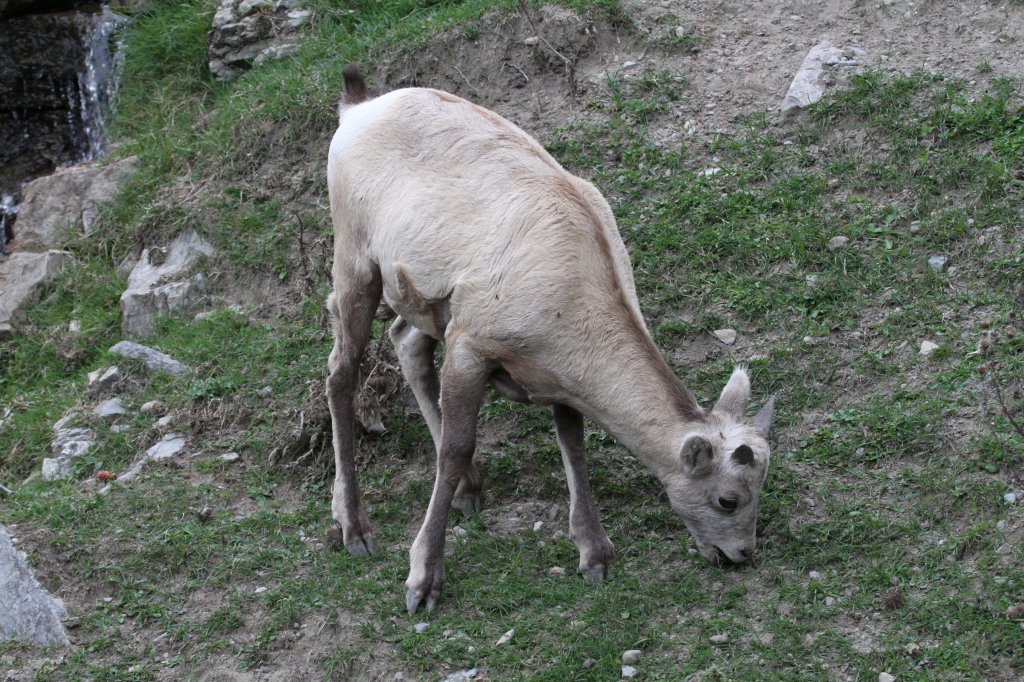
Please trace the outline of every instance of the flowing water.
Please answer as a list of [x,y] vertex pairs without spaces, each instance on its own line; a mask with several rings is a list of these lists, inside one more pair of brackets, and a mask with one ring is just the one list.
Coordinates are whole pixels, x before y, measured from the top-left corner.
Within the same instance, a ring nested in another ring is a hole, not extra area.
[[50,173],[59,166],[95,160],[102,156],[106,142],[106,122],[117,85],[118,53],[115,36],[125,19],[104,6],[95,10],[6,17],[0,19],[0,44],[8,54],[0,61],[0,85],[6,92],[0,107],[0,134],[5,142],[0,147],[0,252],[17,232],[16,221],[22,187],[28,180]]

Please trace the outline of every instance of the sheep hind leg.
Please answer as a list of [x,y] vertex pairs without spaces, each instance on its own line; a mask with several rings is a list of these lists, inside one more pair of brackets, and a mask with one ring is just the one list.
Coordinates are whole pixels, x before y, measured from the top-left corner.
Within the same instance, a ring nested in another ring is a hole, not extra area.
[[328,361],[329,373],[326,390],[332,423],[336,473],[332,497],[332,517],[340,528],[344,544],[350,553],[357,556],[365,556],[375,553],[372,530],[362,504],[354,463],[355,400],[358,389],[358,378],[360,363],[371,332],[374,315],[380,299],[382,289],[380,271],[371,265],[363,269],[355,268],[346,270],[343,278],[336,272],[334,292],[328,299],[327,306],[332,318],[334,345]]
[[[434,360],[437,341],[413,326],[405,319],[399,316],[388,330],[402,369],[403,375],[410,386],[435,444],[435,452],[439,451],[441,440],[440,382]],[[452,504],[467,517],[482,510],[482,479],[474,464],[469,462],[456,490]]]

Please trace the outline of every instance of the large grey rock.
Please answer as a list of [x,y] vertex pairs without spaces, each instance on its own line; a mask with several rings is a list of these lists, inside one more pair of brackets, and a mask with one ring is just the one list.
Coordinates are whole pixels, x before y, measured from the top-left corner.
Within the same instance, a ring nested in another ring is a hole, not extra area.
[[122,315],[122,335],[128,338],[143,338],[155,332],[158,318],[185,311],[201,303],[207,291],[206,277],[201,272],[188,279],[183,279],[202,257],[213,254],[213,246],[195,232],[190,230],[181,234],[166,247],[152,247],[145,250],[129,276],[128,287],[121,297],[120,304]]
[[19,210],[14,242],[19,250],[37,252],[60,246],[69,235],[80,230],[89,233],[100,205],[113,199],[126,179],[135,172],[139,164],[138,158],[132,156],[102,167],[86,164],[58,170],[54,174],[38,178],[27,184],[24,190],[22,204]]
[[145,367],[152,372],[163,372],[179,378],[191,371],[190,367],[178,361],[166,354],[138,343],[127,341],[120,341],[109,349],[110,353],[142,361]]
[[115,397],[103,401],[96,406],[93,412],[97,417],[106,422],[113,422],[125,415],[127,411],[124,406],[120,397]]
[[6,528],[0,525],[0,641],[23,640],[42,646],[68,646],[70,642],[61,621],[69,617],[62,601],[51,596],[36,579],[27,562],[25,554],[16,549]]
[[834,84],[840,68],[860,66],[860,58],[864,55],[864,51],[853,47],[839,48],[826,39],[810,50],[804,59],[787,92],[781,106],[781,113],[787,114],[809,106],[822,98],[828,86]]
[[25,322],[25,308],[37,300],[44,287],[56,278],[71,257],[68,252],[52,250],[42,253],[15,252],[0,261],[0,340],[5,340],[12,336],[16,328]]
[[88,378],[87,391],[90,396],[97,396],[112,392],[119,386],[123,379],[120,369],[116,366],[109,366],[88,373]]
[[68,415],[58,421],[53,427],[54,438],[51,444],[51,458],[44,458],[42,464],[41,475],[44,480],[50,481],[71,478],[73,474],[73,461],[87,454],[95,444],[96,438],[95,433],[87,428],[69,426],[73,416]]
[[256,65],[292,54],[297,51],[298,45],[287,39],[310,20],[312,12],[298,8],[298,0],[222,0],[215,13],[209,38],[209,67],[213,76],[220,80],[231,80]]

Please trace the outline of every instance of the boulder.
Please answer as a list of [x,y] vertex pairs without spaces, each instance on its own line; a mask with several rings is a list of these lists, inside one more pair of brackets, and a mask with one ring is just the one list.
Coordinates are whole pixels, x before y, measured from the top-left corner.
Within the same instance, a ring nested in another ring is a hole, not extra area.
[[120,303],[122,314],[122,335],[128,338],[143,338],[155,333],[157,320],[161,316],[170,316],[187,310],[203,302],[207,291],[206,275],[199,273],[182,280],[201,258],[213,254],[213,246],[195,232],[190,230],[181,234],[166,247],[152,247],[145,250],[129,275],[128,288],[121,296]]
[[138,158],[132,156],[102,167],[89,163],[59,170],[53,174],[35,179],[26,185],[15,228],[15,238],[12,243],[20,251],[38,252],[61,245],[69,234],[81,230],[86,234],[90,232],[100,204],[107,202],[114,198],[127,178],[135,172],[139,164]]
[[6,528],[0,525],[0,641],[17,640],[28,641],[41,646],[68,646],[70,642],[61,621],[69,617],[61,600],[52,597],[34,576],[24,553],[16,549]]
[[840,70],[860,66],[860,59],[864,54],[863,50],[853,47],[839,48],[826,39],[811,49],[805,57],[788,90],[781,105],[781,114],[786,115],[813,104],[822,98],[828,86],[833,85]]
[[41,253],[14,252],[0,261],[0,341],[11,337],[18,325],[23,324],[25,320],[24,308],[36,301],[45,286],[54,280],[71,258],[70,253],[63,251],[52,250]]
[[295,53],[298,49],[298,45],[288,39],[310,20],[312,12],[298,8],[298,0],[222,0],[215,13],[209,38],[209,67],[212,75],[219,80],[231,80],[254,66]]

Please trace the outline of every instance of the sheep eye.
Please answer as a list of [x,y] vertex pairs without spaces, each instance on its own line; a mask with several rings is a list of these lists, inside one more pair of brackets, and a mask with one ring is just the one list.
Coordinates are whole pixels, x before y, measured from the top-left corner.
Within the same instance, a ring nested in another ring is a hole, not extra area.
[[735,499],[720,497],[718,500],[719,505],[724,509],[728,511],[735,511],[737,507],[737,500]]

